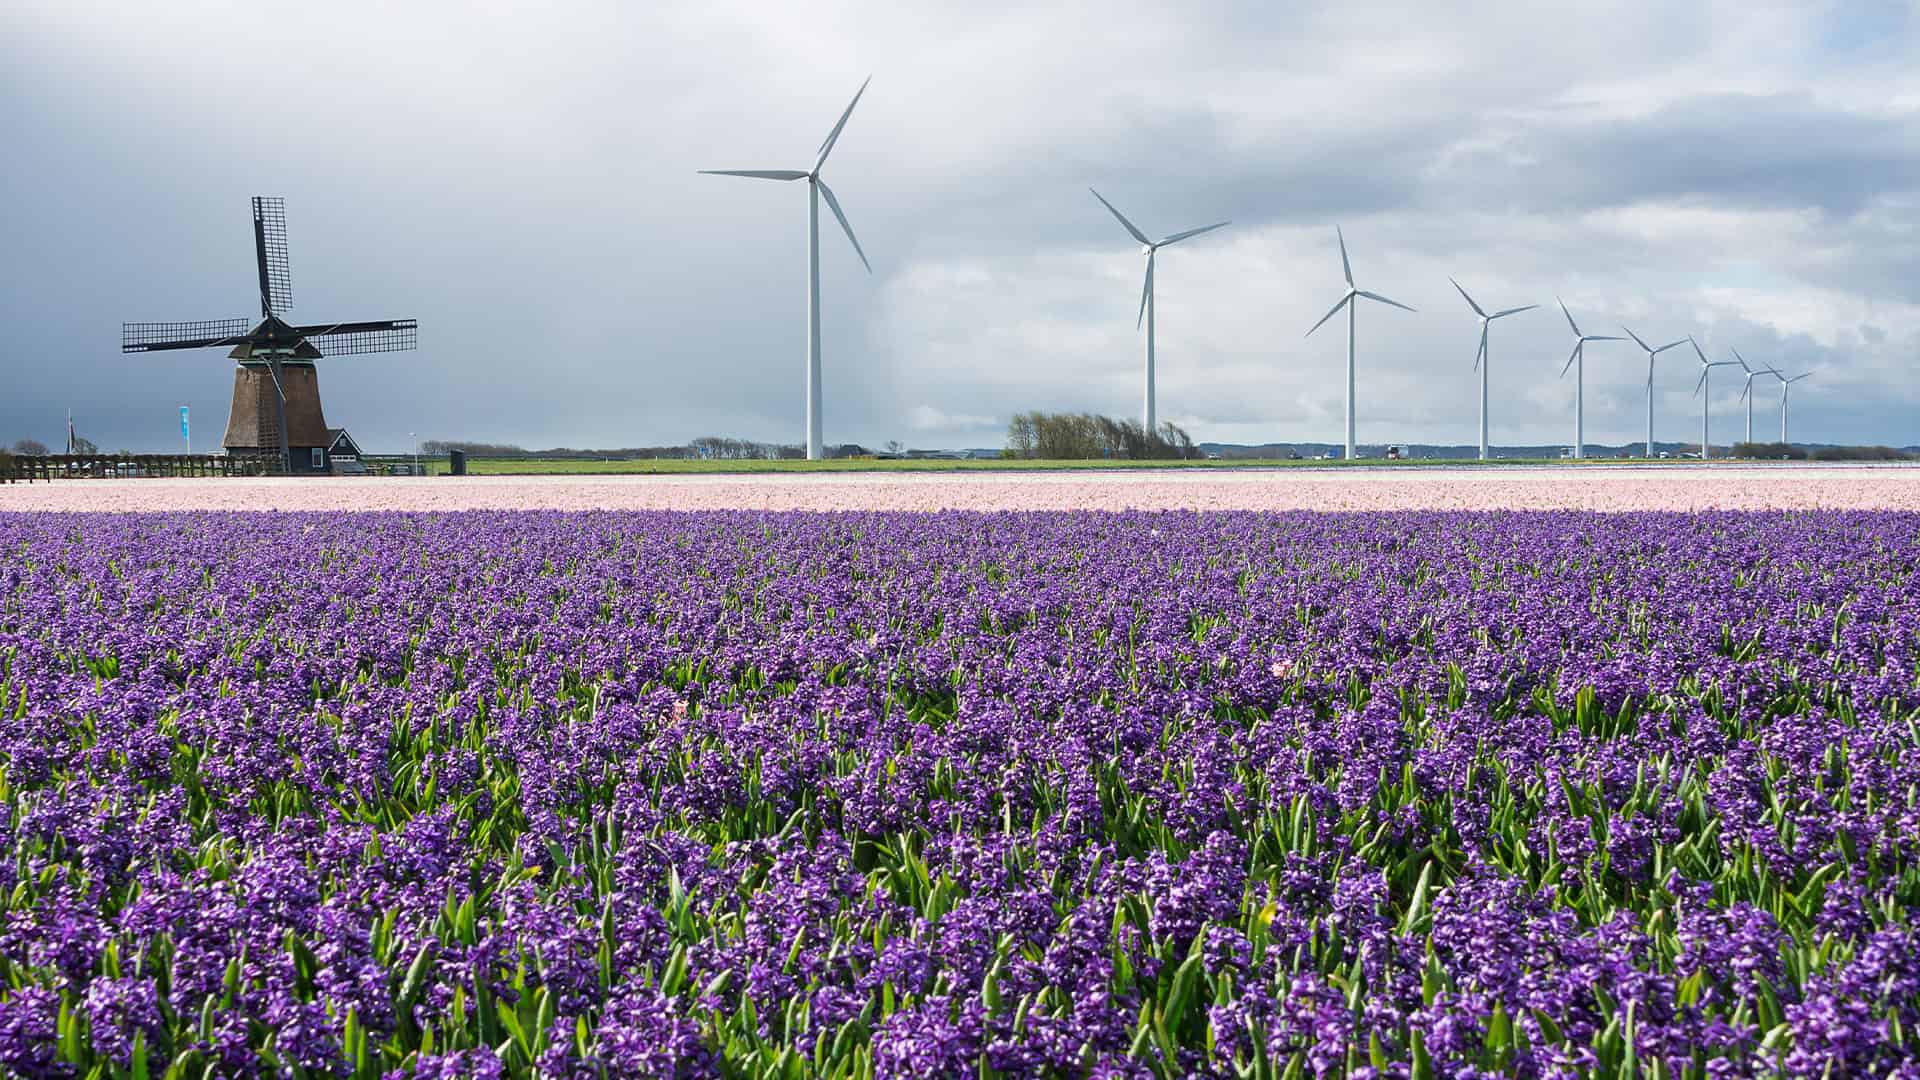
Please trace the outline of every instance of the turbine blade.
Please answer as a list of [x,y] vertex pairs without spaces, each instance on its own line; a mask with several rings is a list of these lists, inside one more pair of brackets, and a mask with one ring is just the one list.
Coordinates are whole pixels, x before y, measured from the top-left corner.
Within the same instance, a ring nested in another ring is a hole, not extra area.
[[1736,360],[1743,369],[1743,371],[1751,372],[1752,370],[1736,348],[1730,346],[1730,352],[1735,356]]
[[1355,290],[1357,295],[1394,306],[1414,313],[1417,310],[1376,293]]
[[1582,341],[1617,341],[1626,340],[1628,339],[1616,336],[1598,335],[1586,335],[1582,337]]
[[1584,340],[1577,342],[1561,372],[1559,377],[1563,377],[1571,368],[1575,359],[1579,357],[1583,350]]
[[1675,341],[1662,346],[1657,349],[1653,350],[1656,354],[1672,349],[1687,343],[1685,339],[1681,340]]
[[816,173],[823,166],[871,79],[871,74],[862,84],[832,130],[823,142],[819,151],[814,169]]
[[785,170],[699,170],[699,174],[730,176],[786,181],[805,179],[809,175],[806,171]]
[[1210,225],[1177,233],[1163,239],[1157,246],[1166,246],[1228,225],[1231,221],[1222,221]]
[[1345,279],[1351,289],[1355,285],[1346,248],[1344,244],[1344,238],[1339,226],[1336,226],[1336,232],[1341,254]]
[[1486,318],[1486,314],[1464,289],[1459,283],[1450,277],[1449,280],[1455,287],[1474,311],[1482,318]]
[[872,272],[870,263],[864,253],[842,209],[832,191],[824,181],[816,178],[816,182],[831,211],[843,229],[868,272]]
[[1327,312],[1303,337],[1308,337],[1352,300],[1354,293],[1348,293]]
[[1690,344],[1698,357],[1701,364],[1707,363],[1704,353],[1692,335],[1688,335],[1686,342]]
[[1136,321],[1136,330],[1140,328],[1143,323],[1145,311],[1152,291],[1154,275],[1155,255],[1151,250],[1148,254],[1139,311]]
[[1622,328],[1635,343],[1644,350],[1651,351],[1650,347],[1630,329],[1623,326]]
[[1474,370],[1478,370],[1482,360],[1487,355],[1488,339],[1488,329],[1487,324],[1483,323],[1479,346],[1475,357]]
[[1698,397],[1707,380],[1708,375],[1710,371],[1710,367],[1702,367],[1699,379],[1697,381],[1693,396]]
[[1571,329],[1577,338],[1584,337],[1571,315],[1563,301],[1556,297],[1556,300],[1561,308]]
[[1751,395],[1753,374],[1758,374],[1753,372],[1747,379],[1739,400],[1745,400]]
[[1095,190],[1090,187],[1089,189],[1095,196],[1113,215],[1120,222],[1130,235],[1143,245],[1151,247],[1152,243],[1147,238],[1134,224],[1127,219],[1108,201]]
[[1488,317],[1491,319],[1497,319],[1537,308],[1538,304],[1503,310],[1496,313]]

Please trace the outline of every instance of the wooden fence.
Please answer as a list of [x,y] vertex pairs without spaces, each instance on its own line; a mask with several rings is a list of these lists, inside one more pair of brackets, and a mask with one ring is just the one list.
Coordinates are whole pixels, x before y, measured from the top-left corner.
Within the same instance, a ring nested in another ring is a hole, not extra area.
[[281,473],[279,455],[251,456],[224,454],[188,455],[125,454],[55,455],[14,455],[0,458],[0,483],[27,483],[106,478],[196,477],[277,475]]

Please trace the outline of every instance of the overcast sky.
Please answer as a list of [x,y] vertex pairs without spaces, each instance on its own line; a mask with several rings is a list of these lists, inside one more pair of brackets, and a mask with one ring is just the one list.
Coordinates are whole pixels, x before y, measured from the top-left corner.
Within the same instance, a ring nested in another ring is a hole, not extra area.
[[[698,168],[804,168],[862,78],[874,78],[825,171],[874,265],[870,276],[822,212],[825,438],[931,446],[999,446],[1009,414],[1034,408],[1138,415],[1140,253],[1086,189],[1091,184],[1156,236],[1230,217],[1233,226],[1164,251],[1158,267],[1159,412],[1203,440],[1338,440],[1345,370],[1342,320],[1301,337],[1343,290],[1333,227],[1344,227],[1359,284],[1420,309],[1363,308],[1359,323],[1360,441],[1473,442],[1477,321],[1446,280],[1454,275],[1486,306],[1544,305],[1495,325],[1491,366],[1495,443],[1565,442],[1571,437],[1572,379],[1558,376],[1572,343],[1556,294],[1592,334],[1634,330],[1815,375],[1793,388],[1793,436],[1809,441],[1920,442],[1920,4],[1887,2],[1383,3],[766,3],[762,0],[637,3],[121,3],[15,0],[0,6],[0,439],[62,440],[66,409],[104,449],[173,449],[180,403],[194,406],[196,446],[211,447],[223,429],[233,366],[219,351],[119,355],[120,321],[232,318],[256,313],[248,196],[286,196],[297,321],[418,317],[418,352],[321,360],[326,417],[378,451],[433,437],[588,447],[672,443],[707,434],[802,440],[806,186],[695,175]],[[1643,432],[1645,363],[1630,343],[1589,348],[1586,401],[1589,440],[1621,443]],[[1658,438],[1698,438],[1694,357],[1665,353],[1655,376]],[[1716,442],[1738,434],[1740,380],[1719,369],[1711,390]],[[1777,434],[1779,389],[1760,382],[1756,435]]]

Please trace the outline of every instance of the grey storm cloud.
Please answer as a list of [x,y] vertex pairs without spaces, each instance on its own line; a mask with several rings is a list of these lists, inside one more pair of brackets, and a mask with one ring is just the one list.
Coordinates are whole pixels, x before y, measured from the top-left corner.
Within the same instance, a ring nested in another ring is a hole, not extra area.
[[[832,3],[802,11],[737,0],[637,5],[123,4],[26,0],[0,11],[1,172],[0,439],[59,440],[67,409],[105,447],[171,448],[183,401],[205,446],[224,420],[230,365],[218,354],[119,355],[119,321],[247,316],[254,306],[247,196],[286,196],[298,314],[310,318],[418,317],[419,352],[322,361],[327,416],[379,449],[437,436],[573,446],[646,445],[718,433],[789,442],[800,438],[805,226],[801,187],[697,176],[697,168],[803,168],[861,78],[875,76],[827,171],[875,266],[870,277],[828,221],[822,235],[827,439],[994,446],[1009,414],[1035,407],[1132,413],[1139,399],[1138,252],[1085,189],[1092,183],[1150,232],[1233,218],[1233,227],[1168,252],[1160,269],[1160,411],[1205,439],[1330,440],[1340,431],[1340,335],[1300,336],[1338,295],[1333,224],[1345,226],[1360,274],[1421,313],[1364,312],[1360,336],[1362,441],[1471,441],[1475,327],[1445,278],[1511,304],[1565,300],[1597,328],[1623,323],[1819,374],[1794,388],[1794,434],[1810,440],[1920,442],[1913,361],[1920,348],[1920,55],[1913,4],[1583,3],[1209,5]],[[1569,427],[1565,327],[1551,309],[1505,325],[1494,358],[1494,441],[1554,441]],[[1589,436],[1618,443],[1636,435],[1644,406],[1633,356],[1593,352],[1588,365]],[[1663,439],[1697,433],[1692,371],[1674,367],[1655,396]],[[1735,431],[1737,402],[1716,387],[1716,432]]]

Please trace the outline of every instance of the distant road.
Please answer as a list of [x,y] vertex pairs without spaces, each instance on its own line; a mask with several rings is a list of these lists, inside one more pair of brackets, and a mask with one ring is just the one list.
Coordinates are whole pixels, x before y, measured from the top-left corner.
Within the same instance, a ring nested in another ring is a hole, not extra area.
[[1920,465],[1609,465],[1359,467],[1180,470],[1095,470],[1068,472],[859,472],[644,476],[75,480],[33,485],[0,485],[0,511],[69,510],[429,510],[508,509],[992,510],[1101,509],[1304,510],[1531,509],[1651,510],[1832,508],[1920,510]]

